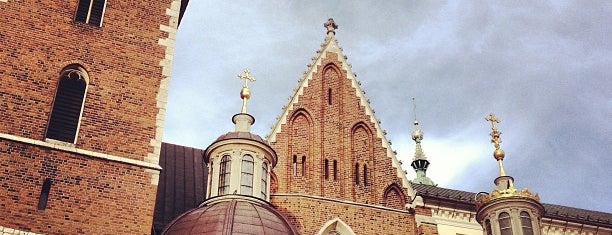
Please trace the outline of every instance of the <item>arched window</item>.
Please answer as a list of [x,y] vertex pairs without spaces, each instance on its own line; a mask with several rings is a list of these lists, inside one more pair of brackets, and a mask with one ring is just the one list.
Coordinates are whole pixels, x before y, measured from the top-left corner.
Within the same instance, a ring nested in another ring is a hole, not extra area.
[[241,186],[240,193],[244,195],[253,195],[253,179],[254,165],[254,161],[253,157],[249,155],[245,155],[242,159],[241,174]]
[[80,118],[82,113],[88,80],[88,76],[86,72],[81,66],[75,65],[71,65],[62,70],[59,81],[45,137],[51,139],[71,143],[75,143],[79,125]]
[[79,0],[75,16],[75,21],[82,22],[92,25],[100,27],[102,23],[103,16],[106,3],[106,0]]
[[324,162],[324,179],[327,180],[329,179],[329,163],[328,159],[325,159]]
[[520,213],[522,232],[523,230],[523,235],[532,235],[535,233],[533,233],[531,217],[530,217],[529,213],[523,211]]
[[358,185],[359,185],[359,166],[357,162],[355,165],[354,177],[355,175],[355,184]]
[[367,186],[367,165],[364,164],[363,167],[363,185],[364,187]]
[[301,174],[303,178],[305,176],[306,166],[306,156],[302,156],[301,169]]
[[503,212],[499,214],[499,223],[501,235],[510,235],[514,234],[512,232],[511,220],[510,216],[507,212]]
[[490,220],[488,218],[485,222],[485,229],[486,235],[492,235],[491,224]]
[[261,184],[261,195],[262,199],[266,199],[267,193],[267,181],[268,171],[268,167],[267,163],[264,162],[262,165],[262,169]]
[[337,179],[337,162],[335,159],[333,162],[333,180],[336,181]]
[[297,156],[295,155],[293,155],[292,168],[292,175],[295,177],[297,174]]
[[226,155],[222,157],[220,165],[218,189],[218,195],[223,195],[228,194],[230,184],[231,162],[230,156]]

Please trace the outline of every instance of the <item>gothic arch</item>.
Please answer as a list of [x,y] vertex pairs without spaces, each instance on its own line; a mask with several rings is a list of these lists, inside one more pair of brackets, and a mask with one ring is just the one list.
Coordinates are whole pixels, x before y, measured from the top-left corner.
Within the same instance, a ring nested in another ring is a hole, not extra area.
[[344,222],[339,218],[337,217],[325,223],[321,228],[316,234],[319,235],[355,235],[355,232]]
[[293,112],[290,119],[289,119],[292,126],[293,124],[299,117],[303,117],[307,120],[309,127],[312,126],[313,122],[313,121],[312,117],[308,111],[303,108],[299,108],[294,111]]
[[384,191],[383,196],[383,205],[386,207],[397,209],[404,209],[406,202],[406,196],[403,192],[402,188],[396,182],[392,182]]

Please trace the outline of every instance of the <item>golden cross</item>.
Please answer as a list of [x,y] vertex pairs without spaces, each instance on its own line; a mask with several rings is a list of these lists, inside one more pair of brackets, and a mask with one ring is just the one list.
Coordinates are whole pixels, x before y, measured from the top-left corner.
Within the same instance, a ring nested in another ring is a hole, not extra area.
[[252,76],[250,76],[250,72],[248,68],[244,70],[243,74],[239,74],[237,75],[239,79],[244,79],[245,82],[244,87],[247,88],[248,86],[248,81],[254,82],[255,80],[256,79]]
[[490,113],[485,119],[486,121],[490,121],[492,125],[492,131],[490,134],[491,138],[492,136],[491,143],[493,143],[496,149],[500,149],[500,143],[502,142],[500,138],[501,132],[497,130],[495,123],[500,123],[500,120],[492,113]]
[[492,125],[492,129],[495,130],[496,130],[496,126],[495,123],[500,123],[500,120],[493,114],[495,113],[491,113],[486,117],[485,118],[486,121],[490,121]]

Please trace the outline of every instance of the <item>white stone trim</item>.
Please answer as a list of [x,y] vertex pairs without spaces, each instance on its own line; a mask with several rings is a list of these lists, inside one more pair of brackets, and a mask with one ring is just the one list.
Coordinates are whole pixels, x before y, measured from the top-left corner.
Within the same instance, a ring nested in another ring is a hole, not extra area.
[[318,196],[303,194],[280,193],[276,193],[278,194],[274,194],[270,195],[270,198],[279,197],[299,197],[330,202],[338,203],[357,206],[367,207],[369,208],[395,212],[405,214],[410,214],[410,212],[406,210],[401,210],[393,208],[386,207],[378,205],[368,204],[355,202],[330,198]]
[[375,128],[376,136],[381,139],[381,146],[387,150],[387,155],[391,160],[393,165],[396,169],[396,176],[402,179],[402,186],[407,189],[409,198],[413,198],[415,193],[407,177],[406,173],[401,167],[401,165],[396,156],[396,152],[391,147],[391,142],[386,137],[386,133],[380,125],[380,121],[376,118],[367,98],[365,98],[365,94],[356,78],[356,74],[352,72],[351,65],[347,62],[347,58],[342,52],[342,48],[340,48],[336,39],[333,35],[327,37],[321,46],[321,50],[317,51],[316,56],[312,58],[312,62],[307,66],[308,68],[300,79],[298,87],[294,91],[293,95],[289,99],[289,104],[283,107],[282,114],[277,118],[275,123],[271,128],[271,133],[265,137],[269,143],[275,142],[276,134],[281,132],[281,126],[287,122],[287,117],[291,111],[293,111],[294,105],[298,103],[299,96],[303,94],[304,87],[308,87],[308,82],[312,79],[313,74],[317,72],[317,66],[322,65],[322,60],[327,57],[327,52],[337,53],[343,69],[347,71],[347,79],[349,79],[352,85],[356,90],[356,94],[360,99],[360,103],[365,109],[366,115],[370,116],[370,121],[374,124]]
[[95,158],[113,161],[143,167],[152,172],[159,172],[162,168],[157,164],[137,160],[103,153],[82,149],[77,148],[73,146],[68,145],[59,143],[53,143],[37,140],[22,137],[3,133],[0,133],[0,138],[3,139],[39,146],[67,152],[79,154]]
[[[0,2],[8,2],[8,0],[0,0]],[[1,231],[1,230],[0,229],[0,231]]]
[[[173,0],[170,5],[170,7],[166,9],[166,15],[169,16],[169,21],[167,25],[160,24],[159,29],[160,31],[169,33],[167,38],[161,38],[157,41],[159,46],[164,47],[165,51],[164,59],[160,60],[159,64],[162,68],[162,77],[160,81],[159,89],[156,98],[156,106],[159,110],[156,116],[156,122],[155,137],[150,140],[150,146],[154,148],[152,153],[148,153],[144,160],[149,163],[155,164],[159,164],[164,124],[165,120],[168,94],[168,89],[172,66],[173,56],[176,39],[176,33],[178,26],[179,15],[181,3],[181,0]],[[152,174],[151,183],[153,185],[158,185],[159,177],[159,172],[146,171]]]
[[[320,229],[316,234],[319,235],[326,235],[329,233],[327,232],[335,231],[343,235],[354,235],[356,234],[348,224],[347,224],[338,217],[335,218],[326,222]],[[334,226],[333,230],[329,230],[333,228],[330,226]]]
[[[29,232],[11,228],[0,226],[0,234],[3,235],[42,235],[33,232]],[[0,0],[1,3],[2,0]]]

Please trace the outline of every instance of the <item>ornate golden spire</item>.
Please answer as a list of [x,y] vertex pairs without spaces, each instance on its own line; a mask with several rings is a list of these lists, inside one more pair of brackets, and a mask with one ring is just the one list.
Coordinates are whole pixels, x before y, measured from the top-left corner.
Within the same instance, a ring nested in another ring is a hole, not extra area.
[[243,73],[244,74],[239,74],[237,75],[239,79],[243,79],[245,82],[242,89],[240,93],[240,96],[243,101],[241,112],[242,113],[247,113],[247,102],[251,95],[250,90],[248,86],[248,81],[254,82],[255,78],[252,76],[250,76],[250,72],[248,68],[246,68]]
[[338,25],[334,22],[333,18],[329,18],[327,22],[323,25],[327,30],[327,34],[330,35],[330,34],[335,35],[335,29],[339,28],[338,27]]
[[490,133],[491,139],[491,143],[493,143],[495,148],[493,155],[496,160],[498,161],[499,165],[500,172],[500,176],[506,176],[506,174],[503,165],[503,160],[505,156],[505,152],[501,149],[500,144],[502,142],[500,138],[501,133],[496,127],[496,123],[500,123],[500,120],[492,113],[490,113],[485,119],[486,121],[490,121],[492,126],[492,132]]

